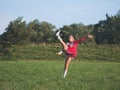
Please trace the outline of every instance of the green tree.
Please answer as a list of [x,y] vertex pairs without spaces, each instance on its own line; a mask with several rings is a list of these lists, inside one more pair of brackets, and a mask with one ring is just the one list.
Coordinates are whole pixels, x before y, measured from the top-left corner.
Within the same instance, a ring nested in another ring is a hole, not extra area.
[[26,23],[27,22],[23,21],[22,20],[23,17],[20,17],[15,20],[10,22],[7,28],[6,27],[6,32],[4,33],[2,38],[4,38],[2,39],[12,44],[20,44],[25,43],[29,41],[29,40],[28,36],[29,38],[29,34],[26,28]]
[[91,25],[85,26],[84,24],[80,23],[76,24],[75,22],[74,24],[68,25],[70,26],[66,25],[59,29],[63,30],[62,31],[63,35],[62,36],[65,41],[67,41],[67,38],[66,37],[70,36],[68,35],[73,35],[76,39],[80,39],[78,38],[83,37],[92,32],[93,26]]
[[41,40],[40,36],[42,35],[39,35],[40,24],[39,20],[36,19],[34,20],[29,23],[28,22],[27,29],[28,30],[30,31],[30,42],[35,43],[40,42],[38,41],[42,41]]
[[53,37],[53,33],[54,33],[53,29],[55,29],[55,26],[47,22],[42,21],[44,22],[39,22],[39,20],[35,19],[37,20],[31,21],[33,22],[28,23],[27,27],[31,32],[31,39],[30,37],[31,42],[38,43],[42,43],[43,42],[48,43],[49,42],[53,42],[54,38]]
[[100,23],[95,24],[95,28],[94,28],[93,32],[96,37],[96,39],[95,39],[98,45],[99,44],[120,44],[120,11],[115,15],[113,16],[108,16],[110,15],[106,14],[106,20],[102,20],[98,22]]
[[53,39],[54,31],[53,31],[55,28],[55,26],[47,22],[43,22],[45,21],[41,22],[40,27],[40,31],[39,32],[42,36],[42,40],[47,43],[52,42],[53,42],[54,37]]

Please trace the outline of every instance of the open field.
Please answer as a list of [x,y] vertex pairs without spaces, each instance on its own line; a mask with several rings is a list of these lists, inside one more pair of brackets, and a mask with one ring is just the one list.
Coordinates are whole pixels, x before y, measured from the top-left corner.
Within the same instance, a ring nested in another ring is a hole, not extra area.
[[66,77],[67,78],[63,78],[63,74],[64,60],[55,60],[47,61],[49,60],[41,61],[30,60],[28,61],[21,60],[19,61],[0,61],[0,90],[120,90],[120,72],[119,67],[120,69],[120,63],[118,62],[114,62],[96,61],[73,61],[70,65],[68,73]]

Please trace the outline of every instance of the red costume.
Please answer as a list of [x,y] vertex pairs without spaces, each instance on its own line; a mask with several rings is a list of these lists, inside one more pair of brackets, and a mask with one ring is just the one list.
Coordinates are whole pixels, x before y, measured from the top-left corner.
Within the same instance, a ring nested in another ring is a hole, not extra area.
[[68,48],[66,52],[66,55],[72,57],[72,58],[76,58],[77,54],[77,47],[79,43],[83,42],[88,38],[83,37],[83,38],[78,39],[80,40],[76,40],[73,42],[68,42],[67,44]]

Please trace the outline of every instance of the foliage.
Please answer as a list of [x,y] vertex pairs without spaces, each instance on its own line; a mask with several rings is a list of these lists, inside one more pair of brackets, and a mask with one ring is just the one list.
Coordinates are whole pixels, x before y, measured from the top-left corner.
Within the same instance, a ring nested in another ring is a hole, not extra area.
[[31,32],[32,36],[30,37],[30,41],[33,43],[43,43],[43,42],[47,43],[52,42],[53,38],[54,37],[52,37],[54,33],[53,30],[55,27],[55,26],[47,22],[44,22],[44,21],[40,23],[39,20],[35,20],[33,21],[29,23],[28,22],[27,29],[33,31]]
[[[64,54],[63,54],[60,56],[56,55],[57,52],[61,50],[62,50],[62,48],[60,44],[41,44],[39,45],[33,44],[29,45],[25,45],[21,46],[13,45],[10,49],[9,47],[10,53],[10,55],[2,56],[0,58],[2,60],[10,60],[8,59],[17,60],[65,60],[65,58],[66,58]],[[78,51],[78,55],[76,59],[74,60],[98,60],[115,61],[120,61],[120,54],[119,56],[120,50],[120,46],[118,45],[85,45],[81,44],[80,46],[79,44]]]
[[27,42],[29,38],[28,39],[29,34],[26,29],[26,22],[24,21],[22,21],[22,17],[17,18],[15,21],[11,21],[6,29],[6,32],[2,35],[2,39],[10,43],[11,44],[17,44]]
[[66,36],[67,38],[69,35],[73,35],[76,39],[80,39],[78,38],[83,37],[92,32],[93,26],[91,25],[86,26],[81,23],[76,24],[75,22],[74,24],[68,25],[70,26],[66,25],[59,29],[63,30],[62,31],[62,37],[66,42],[67,40]]
[[27,24],[26,23],[25,21],[22,21],[22,17],[17,18],[15,21],[11,21],[9,25],[6,29],[6,32],[1,35],[1,39],[10,43],[11,44],[24,44],[28,42],[36,43],[45,42],[51,42],[52,39],[51,38],[53,34],[53,30],[55,27],[55,26],[46,22],[41,22],[41,23],[37,20],[35,20]]
[[64,41],[68,41],[67,37],[69,36],[67,35],[72,35],[77,39],[78,39],[87,35],[88,34],[93,34],[95,37],[95,41],[94,39],[90,41],[84,42],[87,44],[120,44],[120,12],[119,10],[117,14],[113,16],[108,16],[110,15],[106,14],[106,20],[100,20],[99,23],[98,23],[94,25],[85,25],[81,23],[75,24],[77,23],[74,23],[70,25],[65,25],[62,27],[58,29],[56,29],[55,25],[53,25],[47,22],[43,21],[41,22],[37,19],[34,20],[28,23],[25,23],[27,22],[23,20],[23,17],[19,17],[15,20],[10,22],[6,29],[6,33],[5,31],[1,36],[0,34],[0,55],[5,55],[9,54],[10,56],[11,52],[10,49],[11,45],[22,45],[34,43],[36,44],[43,43],[54,43],[58,42],[58,40],[55,35],[56,31],[61,30],[62,30],[61,35],[62,33],[61,37],[62,37]]
[[116,15],[112,16],[108,16],[110,15],[106,14],[106,20],[100,20],[99,23],[98,23],[94,25],[85,25],[81,23],[75,24],[77,23],[74,23],[70,25],[65,25],[62,27],[58,29],[55,28],[55,26],[45,21],[41,22],[37,19],[36,19],[32,21],[27,24],[26,21],[23,21],[23,17],[19,17],[15,20],[10,22],[7,28],[6,27],[6,32],[5,32],[1,35],[0,36],[0,41],[11,44],[19,44],[36,43],[54,43],[59,41],[55,39],[57,38],[55,36],[56,31],[61,30],[62,30],[62,36],[63,40],[67,41],[67,39],[68,35],[72,35],[77,39],[84,36],[88,34],[94,34],[95,38],[95,42],[98,44],[120,44],[120,10]]
[[99,23],[97,24],[95,24],[95,28],[94,28],[93,32],[96,37],[96,39],[95,39],[97,44],[120,44],[120,10],[115,16],[111,16],[111,17],[107,15],[109,14],[106,14],[106,18],[108,19],[99,21]]

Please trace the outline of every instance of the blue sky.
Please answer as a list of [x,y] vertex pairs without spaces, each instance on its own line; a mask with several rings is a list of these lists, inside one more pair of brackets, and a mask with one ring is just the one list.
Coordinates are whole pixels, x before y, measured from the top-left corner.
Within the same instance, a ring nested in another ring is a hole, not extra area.
[[73,23],[79,23],[81,22],[86,25],[90,24],[94,24],[98,22],[99,20],[103,20],[106,19],[105,14],[107,13],[110,15],[115,15],[120,9],[120,0],[1,0],[0,3],[0,34],[4,32],[6,27],[7,27],[10,21],[12,21],[21,16],[23,16],[23,20],[27,21],[27,23],[35,19],[39,19],[40,22],[45,21],[46,21],[56,26],[56,28],[62,27],[64,25],[69,25]]

